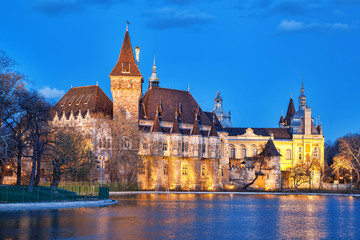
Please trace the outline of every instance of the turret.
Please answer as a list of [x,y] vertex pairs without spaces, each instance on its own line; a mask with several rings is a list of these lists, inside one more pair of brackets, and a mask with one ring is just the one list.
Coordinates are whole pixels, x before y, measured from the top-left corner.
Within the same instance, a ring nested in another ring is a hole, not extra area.
[[154,54],[154,60],[152,70],[152,74],[149,79],[149,88],[154,87],[152,86],[159,87],[159,77],[157,75],[157,70],[155,62],[155,51]]

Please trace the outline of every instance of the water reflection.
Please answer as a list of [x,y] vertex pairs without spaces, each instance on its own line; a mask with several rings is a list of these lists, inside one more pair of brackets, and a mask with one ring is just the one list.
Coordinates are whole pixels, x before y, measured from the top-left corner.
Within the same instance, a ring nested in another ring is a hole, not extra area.
[[340,238],[353,239],[360,235],[360,231],[357,227],[360,219],[360,199],[343,197],[295,196],[248,196],[211,194],[207,195],[185,194],[172,194],[169,201],[166,195],[145,195],[117,196],[119,203],[110,207],[98,208],[87,208],[41,211],[29,211],[13,213],[0,213],[0,238],[17,239],[110,239],[240,239],[335,239]]

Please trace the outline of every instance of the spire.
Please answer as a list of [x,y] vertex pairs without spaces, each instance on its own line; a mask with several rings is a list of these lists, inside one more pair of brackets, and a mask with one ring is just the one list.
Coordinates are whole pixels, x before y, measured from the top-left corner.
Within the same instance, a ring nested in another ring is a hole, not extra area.
[[272,139],[270,138],[267,142],[262,152],[262,153],[259,154],[266,157],[277,156],[281,156],[281,155],[277,150],[274,144]]
[[198,121],[198,115],[199,117],[198,113],[199,115],[198,111],[196,111],[195,116],[195,118],[193,126],[191,133],[191,135],[201,135],[200,129]]
[[172,129],[171,130],[171,134],[181,134],[179,126],[178,117],[176,112],[175,117]]
[[214,113],[213,120],[209,134],[210,137],[213,136],[217,137],[218,135],[217,136],[216,124],[215,117],[216,117]]
[[162,132],[161,126],[160,123],[160,118],[158,112],[155,117],[154,122],[152,127],[151,132]]
[[158,87],[159,85],[159,79],[157,75],[155,60],[155,50],[154,52],[154,61],[152,69],[152,74],[149,79],[149,88],[153,86],[154,86]]
[[293,99],[291,98],[289,102],[287,113],[285,117],[284,122],[286,126],[290,126],[291,122],[291,119],[295,113],[295,109]]
[[279,124],[284,124],[285,122],[283,116],[283,115],[282,113],[279,121]]
[[306,107],[306,97],[304,93],[304,82],[302,82],[301,95],[299,97],[299,110],[304,110]]
[[135,62],[129,34],[128,29],[128,25],[129,23],[127,21],[127,27],[122,46],[120,54],[117,62],[115,66],[110,74],[110,76],[142,76]]

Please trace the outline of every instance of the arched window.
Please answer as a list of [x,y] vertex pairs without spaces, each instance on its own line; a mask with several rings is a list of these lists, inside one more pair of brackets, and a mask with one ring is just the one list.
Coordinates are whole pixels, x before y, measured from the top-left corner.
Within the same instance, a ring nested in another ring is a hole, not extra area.
[[230,149],[230,158],[235,158],[236,156],[236,150],[234,146],[231,146]]
[[102,148],[102,139],[99,139],[99,148]]
[[107,139],[103,138],[103,142],[102,145],[103,143],[103,148],[106,148],[107,146],[106,140]]
[[292,150],[288,149],[286,151],[286,159],[289,160],[292,158],[291,154],[292,156],[291,152],[291,151]]
[[241,151],[241,157],[244,158],[247,156],[247,151],[245,146],[242,146]]
[[107,148],[110,149],[111,147],[111,143],[109,138],[107,141]]

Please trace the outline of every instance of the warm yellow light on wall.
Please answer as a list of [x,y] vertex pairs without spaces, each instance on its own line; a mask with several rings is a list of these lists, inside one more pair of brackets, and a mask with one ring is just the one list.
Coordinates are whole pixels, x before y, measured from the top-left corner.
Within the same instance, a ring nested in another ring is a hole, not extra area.
[[10,165],[6,165],[8,166],[5,168],[10,169]]
[[209,187],[208,190],[211,191],[213,190],[213,187]]

